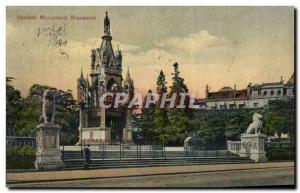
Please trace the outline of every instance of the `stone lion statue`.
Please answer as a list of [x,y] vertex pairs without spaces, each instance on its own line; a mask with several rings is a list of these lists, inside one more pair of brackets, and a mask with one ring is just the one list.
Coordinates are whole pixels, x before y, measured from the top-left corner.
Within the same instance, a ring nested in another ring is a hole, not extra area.
[[253,121],[249,126],[246,132],[246,134],[250,134],[253,133],[253,130],[255,134],[258,133],[259,130],[262,126],[262,122],[261,120],[263,116],[262,115],[258,113],[254,113],[253,117]]
[[55,123],[54,122],[55,108],[55,100],[56,90],[50,89],[48,89],[44,91],[43,96],[43,100],[42,98],[43,104],[42,116],[40,118],[40,123],[51,124]]

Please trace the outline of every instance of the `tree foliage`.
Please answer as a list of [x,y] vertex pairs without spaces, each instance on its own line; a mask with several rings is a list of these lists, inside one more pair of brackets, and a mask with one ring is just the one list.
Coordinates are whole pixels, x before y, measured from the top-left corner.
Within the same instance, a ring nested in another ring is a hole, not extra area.
[[162,94],[167,92],[167,85],[166,87],[167,83],[165,77],[165,75],[162,70],[161,70],[159,75],[157,79],[157,86],[156,90],[157,94],[162,95]]
[[11,83],[14,78],[10,77],[7,77],[6,80],[6,134],[9,135],[14,135],[15,133],[16,122],[18,118],[16,115],[21,110],[22,106],[22,97],[20,91],[16,90]]
[[[7,82],[7,124],[8,133],[14,133],[11,135],[26,136],[36,136],[36,127],[39,123],[39,118],[42,114],[42,102],[43,94],[44,90],[49,89],[55,89],[55,88],[43,85],[35,84],[29,89],[28,97],[22,98],[19,91],[14,89],[10,83],[11,79],[8,79]],[[56,106],[55,123],[59,124],[62,128],[61,129],[60,138],[61,144],[75,144],[77,140],[78,134],[78,111],[77,107],[76,102],[72,95],[71,90],[65,91],[57,90],[56,102]]]
[[[161,144],[168,145],[176,145],[183,142],[186,137],[193,126],[193,122],[189,120],[187,113],[181,109],[175,109],[161,108],[159,107],[160,99],[157,104],[149,108],[144,110],[142,117],[143,124],[139,124],[142,128],[145,138],[144,142]],[[176,93],[187,92],[188,90],[184,83],[184,79],[180,77],[177,63],[174,64],[174,71],[172,79],[172,85],[170,88],[171,91],[169,95]],[[160,71],[159,75],[157,79],[156,91],[161,97],[163,93],[167,93],[168,89],[166,85],[167,83],[163,71]]]
[[[201,110],[189,109],[187,112],[186,109],[166,108],[159,108],[159,105],[154,105],[154,107],[148,109],[144,109],[144,112],[140,120],[135,123],[140,122],[139,127],[141,128],[143,141],[146,144],[157,143],[175,146],[182,146],[185,138],[192,135],[197,137],[199,144],[205,146],[218,145],[225,146],[227,140],[239,140],[241,134],[245,132],[252,121],[252,117],[255,112],[260,113],[264,116],[262,132],[268,135],[272,135],[282,133],[289,133],[290,137],[294,136],[294,111],[295,107],[293,101],[270,101],[269,108],[249,109],[206,110]],[[180,77],[180,73],[178,63],[174,63],[174,71],[172,74],[172,85],[168,88],[170,88],[169,96],[176,93],[188,92],[188,89],[184,82],[184,79]],[[164,73],[161,71],[157,79],[157,93],[160,94],[167,92],[166,81]],[[177,104],[175,101],[175,107]]]
[[282,133],[287,134],[288,134],[291,139],[294,140],[295,130],[295,103],[294,99],[290,99],[288,100],[277,100],[271,101],[269,102],[269,106],[265,109],[264,114],[264,122],[263,132],[268,135],[272,135],[277,134],[280,139]]
[[188,91],[188,89],[184,82],[184,80],[181,76],[180,78],[179,64],[176,62],[173,66],[174,68],[174,72],[171,74],[173,75],[172,80],[172,86],[170,88],[170,94],[172,95],[174,93],[183,93],[183,92],[187,93]]

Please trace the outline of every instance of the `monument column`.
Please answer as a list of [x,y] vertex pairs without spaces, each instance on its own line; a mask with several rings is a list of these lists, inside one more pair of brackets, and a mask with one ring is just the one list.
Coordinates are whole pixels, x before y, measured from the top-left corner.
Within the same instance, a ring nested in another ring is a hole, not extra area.
[[106,127],[106,119],[105,108],[100,107],[100,142],[103,143],[110,143],[111,141],[111,131],[110,127]]
[[79,103],[79,129],[78,127],[79,133],[79,140],[77,144],[82,144],[82,128],[83,128],[85,124],[84,109],[84,103],[80,102],[82,103]]
[[132,138],[132,132],[131,117],[131,109],[128,109],[126,113],[126,125],[123,129],[123,142],[125,143],[129,143],[129,144],[133,143]]

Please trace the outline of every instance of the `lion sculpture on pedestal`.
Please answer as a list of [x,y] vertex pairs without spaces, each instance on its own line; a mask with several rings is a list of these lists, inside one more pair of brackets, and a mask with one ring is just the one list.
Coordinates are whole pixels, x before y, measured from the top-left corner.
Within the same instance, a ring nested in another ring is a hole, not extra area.
[[252,134],[254,130],[255,135],[257,132],[258,134],[259,129],[263,128],[262,127],[262,122],[261,120],[263,116],[262,115],[258,113],[254,113],[253,117],[253,121],[249,126],[246,132],[246,134]]
[[48,89],[44,91],[43,96],[43,107],[42,114],[40,118],[40,123],[49,124],[54,124],[55,105],[55,98],[56,90],[50,89]]

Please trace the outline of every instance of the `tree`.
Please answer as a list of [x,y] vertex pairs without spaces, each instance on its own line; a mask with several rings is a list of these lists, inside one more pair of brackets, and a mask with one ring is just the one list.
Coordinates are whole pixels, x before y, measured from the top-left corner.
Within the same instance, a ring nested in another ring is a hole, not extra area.
[[173,65],[174,69],[174,73],[172,73],[173,77],[172,78],[172,86],[170,87],[171,91],[170,89],[170,95],[172,95],[174,93],[184,93],[182,92],[188,93],[188,89],[184,82],[184,79],[180,77],[179,67],[178,66],[179,64],[177,62]]
[[[75,101],[70,90],[67,91],[57,90],[56,103],[56,107],[55,122],[61,126],[60,139],[61,144],[75,144],[77,140],[78,132],[78,109]],[[39,123],[39,118],[42,114],[42,102],[43,94],[44,90],[49,89],[55,89],[55,88],[43,85],[34,84],[30,89],[28,96],[24,99],[23,106],[22,110],[18,114],[18,119],[16,123],[17,134],[21,136],[36,136],[36,127]]]
[[165,79],[165,76],[162,70],[161,70],[159,75],[157,79],[157,86],[156,90],[158,95],[159,93],[160,97],[161,97],[163,93],[166,93],[167,91],[167,87],[166,85],[167,83]]
[[249,125],[252,121],[253,114],[257,111],[256,110],[248,109],[236,109],[232,110],[226,111],[229,112],[227,117],[226,120],[226,124],[225,135],[227,139],[227,140],[231,140],[235,141],[236,140],[240,140],[240,136],[243,132],[244,134]]
[[282,133],[287,134],[290,136],[291,140],[294,140],[295,128],[295,106],[294,99],[290,99],[288,100],[277,100],[271,101],[269,102],[269,106],[265,109],[264,118],[265,123],[263,128],[263,132],[268,135],[272,135],[277,134],[280,141],[281,135]]
[[20,91],[15,89],[12,84],[13,77],[7,77],[6,80],[6,135],[15,135],[16,124],[17,118],[18,120],[17,114],[22,108],[23,99],[21,95]]
[[[148,121],[152,121],[153,123],[146,125],[145,126],[149,127],[147,133],[151,136],[152,140],[152,142],[157,143],[161,143],[165,144],[169,139],[169,137],[167,134],[165,129],[168,123],[168,119],[167,110],[159,107],[162,95],[162,94],[167,92],[167,90],[165,76],[162,70],[161,70],[159,75],[157,79],[157,94],[159,94],[159,100],[157,104],[157,105],[150,107],[150,108],[147,113],[147,116],[144,117],[148,119]],[[152,128],[152,130],[149,130],[149,128]]]
[[[151,115],[153,122],[152,129],[150,133],[154,142],[166,145],[182,145],[184,140],[188,135],[190,131],[193,127],[193,121],[189,119],[189,118],[184,110],[180,109],[161,108],[158,106],[160,103],[160,99],[153,111]],[[183,92],[187,93],[188,89],[184,83],[184,79],[180,78],[180,73],[178,69],[178,63],[174,63],[174,71],[172,79],[172,86],[169,88],[171,89],[169,95],[170,96],[174,93],[178,94]],[[159,94],[161,99],[163,93],[167,93],[167,88],[166,83],[167,85],[163,71],[161,71],[157,79],[157,93]],[[174,104],[177,105],[179,101],[179,95],[178,95]]]
[[195,122],[194,120],[189,118],[184,111],[176,109],[169,109],[168,112],[168,125],[164,128],[166,136],[168,136],[168,140],[166,141],[167,145],[176,146],[181,146],[184,142],[185,139],[190,135],[191,131],[193,131],[195,127]]

